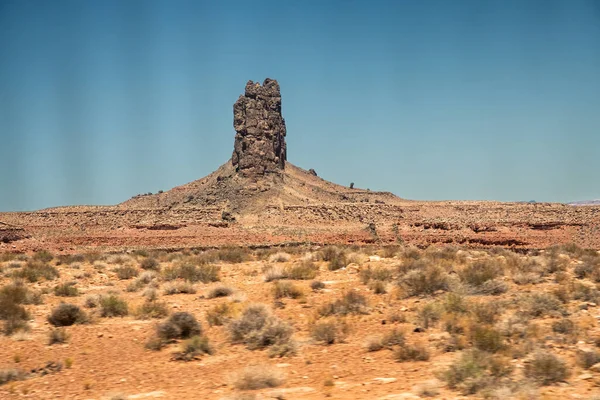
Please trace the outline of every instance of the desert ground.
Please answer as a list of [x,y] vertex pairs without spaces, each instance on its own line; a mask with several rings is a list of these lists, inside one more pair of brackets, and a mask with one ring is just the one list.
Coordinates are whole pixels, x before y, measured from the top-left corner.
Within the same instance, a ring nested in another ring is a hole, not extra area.
[[455,398],[592,399],[600,393],[600,254],[571,244],[523,253],[500,248],[477,249],[439,245],[423,249],[401,244],[384,246],[299,246],[262,249],[231,247],[214,250],[99,252],[56,254],[47,251],[0,254],[0,299],[3,334],[0,338],[0,397],[43,399],[182,399],[382,399]]

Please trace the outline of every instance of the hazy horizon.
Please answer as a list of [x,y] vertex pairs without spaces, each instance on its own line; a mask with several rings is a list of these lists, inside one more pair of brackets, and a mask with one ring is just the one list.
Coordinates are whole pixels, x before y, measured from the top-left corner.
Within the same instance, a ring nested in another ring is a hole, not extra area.
[[314,168],[320,177],[340,184],[391,192],[403,198],[419,200],[477,200],[563,202],[600,199],[600,4],[596,1],[311,1],[85,1],[0,1],[0,211],[31,210],[64,205],[115,205],[139,193],[164,191],[208,175],[232,156],[234,136],[232,107],[248,80],[278,79],[287,127],[288,161],[304,169]]

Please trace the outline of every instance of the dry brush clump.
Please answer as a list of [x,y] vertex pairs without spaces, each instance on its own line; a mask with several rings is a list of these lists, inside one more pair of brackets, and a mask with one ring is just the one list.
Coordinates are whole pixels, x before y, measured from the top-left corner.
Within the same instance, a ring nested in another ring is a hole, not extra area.
[[146,348],[153,350],[159,350],[169,343],[176,339],[188,339],[197,336],[202,336],[203,330],[201,325],[194,316],[193,314],[186,312],[175,312],[166,320],[156,325],[154,337],[153,335],[146,344]]
[[48,317],[48,322],[54,326],[58,327],[69,326],[76,324],[82,324],[90,322],[87,314],[76,305],[67,303],[62,303],[53,309]]
[[249,366],[233,375],[231,379],[234,387],[240,390],[254,390],[277,387],[284,383],[284,379],[283,374],[269,366],[259,365],[255,365],[253,366]]
[[100,298],[99,307],[100,305],[100,313],[101,317],[120,317],[125,316],[129,314],[129,307],[127,302],[122,298],[118,295],[114,293],[109,293],[109,294]]
[[318,309],[318,314],[321,316],[329,316],[336,315],[343,316],[351,314],[368,314],[368,305],[365,296],[355,291],[352,290],[347,292],[339,299],[331,303],[325,304]]
[[30,260],[20,269],[13,272],[11,277],[16,278],[24,279],[32,283],[37,282],[42,279],[49,280],[53,280],[59,277],[59,273],[56,268],[41,260]]
[[348,335],[350,329],[348,323],[342,319],[328,319],[330,320],[318,321],[310,327],[310,336],[317,342],[326,345],[331,345],[335,343],[343,343]]
[[248,349],[252,350],[270,348],[270,356],[281,356],[294,354],[296,350],[295,345],[292,339],[293,330],[292,326],[275,316],[263,304],[251,304],[242,313],[240,317],[232,321],[226,326],[232,343],[244,343]]
[[220,268],[218,265],[210,264],[203,264],[195,265],[191,263],[184,263],[173,267],[163,269],[163,278],[168,281],[180,279],[193,283],[199,282],[206,283],[216,282],[220,280],[219,274]]

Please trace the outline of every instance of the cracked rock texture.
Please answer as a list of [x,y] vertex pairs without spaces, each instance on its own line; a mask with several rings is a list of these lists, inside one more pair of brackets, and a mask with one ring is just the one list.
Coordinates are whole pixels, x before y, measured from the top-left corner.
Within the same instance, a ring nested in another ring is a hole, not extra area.
[[278,81],[267,78],[261,85],[250,80],[246,85],[244,95],[239,97],[233,107],[234,115],[234,126],[236,133],[232,158],[232,163],[238,173],[243,177],[258,178],[267,174],[280,174],[285,167],[286,155],[286,145],[285,141],[286,127],[281,111],[281,96]]

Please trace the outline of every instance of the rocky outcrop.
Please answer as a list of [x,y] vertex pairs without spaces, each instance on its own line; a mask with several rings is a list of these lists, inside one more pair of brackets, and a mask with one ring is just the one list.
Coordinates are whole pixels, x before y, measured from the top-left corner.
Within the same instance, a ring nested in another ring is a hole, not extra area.
[[243,176],[256,178],[268,174],[279,174],[284,170],[286,159],[286,146],[285,142],[286,128],[281,111],[281,96],[278,81],[267,78],[262,85],[249,81],[246,85],[245,94],[238,99],[234,105],[234,127],[236,132],[232,162],[238,173]]

